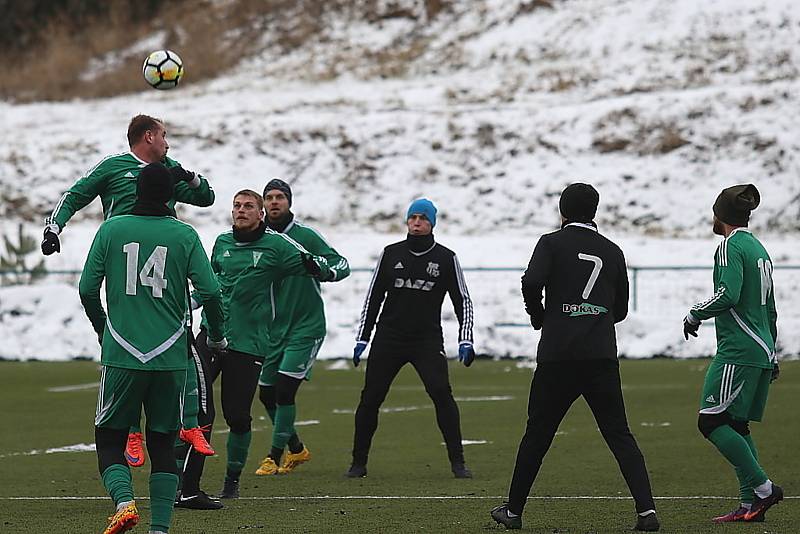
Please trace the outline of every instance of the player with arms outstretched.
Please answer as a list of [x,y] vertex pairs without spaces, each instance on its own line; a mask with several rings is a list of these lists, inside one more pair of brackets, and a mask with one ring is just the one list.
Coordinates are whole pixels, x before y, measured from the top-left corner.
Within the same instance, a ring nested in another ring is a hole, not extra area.
[[[51,214],[47,219],[41,248],[44,255],[60,252],[61,246],[59,235],[73,215],[100,196],[104,219],[119,215],[129,214],[136,201],[137,179],[143,168],[149,163],[160,162],[167,167],[175,184],[172,196],[167,203],[170,213],[175,216],[174,208],[176,201],[203,207],[211,206],[215,199],[214,193],[206,179],[199,174],[186,170],[176,161],[166,156],[169,149],[166,126],[162,120],[145,115],[137,115],[130,121],[127,132],[129,151],[104,158],[62,195]],[[184,404],[184,425],[180,437],[205,454],[214,454],[197,425],[198,400],[195,393],[197,380],[194,361],[189,359],[188,392]],[[129,465],[137,467],[144,464],[143,435],[138,424],[131,429],[126,454]]]
[[128,152],[112,155],[103,159],[61,196],[51,214],[45,221],[44,237],[41,246],[44,256],[60,251],[61,246],[59,236],[72,216],[99,196],[101,200],[104,219],[130,212],[136,201],[136,190],[137,178],[144,167],[149,163],[160,162],[165,165],[176,183],[173,196],[167,203],[173,215],[176,201],[203,207],[210,206],[214,203],[214,193],[206,179],[200,175],[186,170],[176,161],[168,157],[167,130],[162,120],[145,115],[137,115],[129,122],[127,137],[130,148]]

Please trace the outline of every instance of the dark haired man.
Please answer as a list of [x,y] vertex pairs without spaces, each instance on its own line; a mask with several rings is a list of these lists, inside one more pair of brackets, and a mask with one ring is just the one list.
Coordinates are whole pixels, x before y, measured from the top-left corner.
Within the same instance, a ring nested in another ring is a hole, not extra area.
[[[601,433],[616,459],[635,502],[637,515],[635,530],[657,531],[659,527],[644,458],[628,426],[622,394],[617,356],[615,325],[627,316],[629,282],[624,256],[618,246],[599,233],[594,220],[600,196],[592,185],[574,182],[563,191],[559,203],[562,220],[561,230],[541,236],[522,279],[522,291],[527,312],[534,329],[542,331],[537,353],[537,366],[530,390],[527,427],[519,447],[509,493],[509,501],[491,511],[492,518],[510,529],[521,529],[521,517],[531,488],[560,423],[575,400],[582,395],[591,409]],[[542,306],[542,290],[547,298]]]
[[174,193],[167,203],[173,215],[176,201],[203,207],[213,205],[214,193],[206,179],[196,173],[186,170],[176,161],[168,157],[167,131],[163,121],[146,115],[136,115],[130,122],[127,134],[130,151],[105,157],[62,195],[52,212],[45,222],[44,236],[41,246],[42,253],[47,256],[60,251],[59,235],[71,217],[78,211],[93,201],[99,195],[101,199],[104,219],[129,213],[136,201],[136,186],[139,173],[148,163],[161,162],[169,169],[175,183]]
[[[45,256],[61,251],[59,235],[71,217],[99,196],[102,204],[104,219],[130,213],[136,202],[138,178],[142,170],[150,163],[159,162],[164,164],[172,177],[174,184],[167,206],[171,214],[175,215],[174,206],[177,201],[203,207],[212,205],[215,199],[213,191],[205,178],[181,167],[178,162],[168,157],[167,130],[162,120],[146,115],[136,115],[129,123],[127,134],[130,151],[105,157],[62,195],[51,214],[46,220],[41,250]],[[184,427],[181,431],[180,438],[205,454],[214,454],[197,424],[198,399],[196,393],[197,374],[193,369],[196,362],[189,360],[188,390],[184,404]],[[126,455],[129,465],[136,467],[143,465],[145,461],[143,442],[144,436],[137,424],[131,429]]]
[[[326,335],[326,320],[319,279],[303,276],[289,276],[270,288],[270,295],[274,303],[274,316],[269,327],[269,352],[264,362],[259,380],[259,397],[273,423],[271,449],[256,471],[257,475],[287,474],[312,458],[309,450],[300,440],[294,427],[296,415],[296,395],[301,383],[310,379],[313,365]],[[349,263],[317,231],[297,220],[291,210],[293,196],[289,184],[277,178],[267,182],[263,192],[267,226],[272,230],[286,235],[314,255],[325,258],[332,273],[331,281],[341,281],[350,274]],[[288,445],[288,453],[283,457],[284,450]]]
[[411,203],[406,213],[407,239],[385,247],[375,269],[362,312],[352,361],[357,367],[377,320],[377,327],[369,357],[364,386],[356,412],[352,463],[345,476],[349,478],[365,477],[367,461],[372,439],[377,428],[379,410],[394,379],[405,364],[412,363],[435,407],[436,420],[445,442],[452,472],[456,478],[471,478],[472,474],[465,464],[462,441],[459,411],[450,386],[441,325],[441,309],[445,294],[449,294],[460,325],[458,359],[469,368],[475,357],[472,340],[473,308],[460,264],[455,253],[434,240],[433,229],[436,223],[437,209],[430,200],[422,198]]
[[740,487],[740,506],[732,512],[713,518],[714,522],[763,522],[767,510],[784,498],[782,488],[772,483],[758,462],[758,453],[749,428],[749,421],[761,421],[765,409],[770,382],[778,377],[779,369],[775,349],[777,334],[777,318],[772,279],[772,264],[769,254],[757,238],[747,229],[751,211],[759,205],[761,195],[753,184],[743,184],[726,188],[720,193],[713,206],[713,232],[725,238],[716,249],[713,277],[715,292],[713,296],[693,306],[684,320],[684,336],[688,340],[690,335],[696,337],[701,321],[714,318],[717,338],[717,351],[707,371],[700,401],[698,429],[735,468]]

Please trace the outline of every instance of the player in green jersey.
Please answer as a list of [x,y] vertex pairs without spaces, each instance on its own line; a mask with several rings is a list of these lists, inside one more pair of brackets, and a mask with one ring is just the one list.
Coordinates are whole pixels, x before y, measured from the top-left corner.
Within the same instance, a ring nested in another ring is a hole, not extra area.
[[[128,215],[115,216],[102,224],[95,237],[87,257],[79,285],[81,301],[102,346],[101,355],[102,372],[95,421],[95,437],[99,468],[103,484],[117,507],[104,534],[114,534],[130,530],[138,521],[130,470],[123,455],[129,428],[140,421],[142,406],[146,414],[147,447],[151,460],[150,489],[151,533],[166,533],[169,528],[178,480],[173,452],[174,441],[181,423],[181,399],[186,377],[188,347],[185,317],[187,312],[187,278],[204,300],[210,344],[216,350],[225,347],[220,289],[197,234],[192,227],[175,219],[167,203],[173,197],[173,178],[162,163],[151,163],[143,168],[137,180],[137,198]],[[107,315],[100,300],[100,288],[105,279]]]
[[153,162],[161,162],[168,168],[175,182],[174,193],[168,204],[173,215],[176,201],[203,207],[213,205],[214,193],[206,179],[196,173],[183,169],[178,162],[168,157],[167,130],[162,120],[144,115],[136,115],[130,122],[127,134],[130,151],[105,157],[62,195],[49,217],[45,220],[44,238],[41,245],[43,254],[49,255],[60,251],[59,235],[71,217],[99,196],[101,200],[104,220],[116,215],[129,214],[136,200],[136,179],[144,166]]
[[[150,162],[163,162],[169,170],[175,183],[173,197],[167,202],[171,212],[174,216],[174,204],[178,201],[199,206],[211,206],[214,201],[214,193],[206,179],[196,173],[183,169],[178,162],[167,157],[169,147],[166,128],[163,121],[146,115],[136,115],[129,124],[127,134],[130,151],[106,157],[63,194],[53,211],[47,219],[41,248],[44,255],[49,255],[60,251],[59,235],[70,218],[100,195],[105,220],[116,215],[129,214],[135,203],[137,178],[142,169]],[[188,361],[190,371],[184,405],[184,426],[179,437],[204,454],[214,454],[197,424],[198,399],[195,393],[196,378],[195,363]],[[126,449],[126,455],[129,465],[137,467],[144,464],[143,435],[137,424],[131,431]]]
[[[264,359],[269,355],[269,326],[273,316],[271,289],[286,277],[311,275],[322,280],[330,280],[335,276],[324,257],[311,255],[304,248],[287,236],[268,229],[264,221],[263,198],[258,192],[243,189],[234,196],[232,214],[233,228],[217,237],[211,255],[211,265],[221,285],[223,310],[225,315],[225,336],[229,343],[226,352],[213,359],[211,371],[212,379],[221,374],[221,401],[224,418],[230,430],[226,443],[227,463],[224,486],[219,498],[236,498],[239,494],[239,480],[247,458],[251,435],[251,415],[250,410]],[[202,326],[197,345],[203,350],[204,341],[207,337]]]
[[[294,428],[296,413],[295,396],[302,382],[310,378],[311,370],[326,333],[325,313],[319,280],[303,276],[291,276],[273,286],[271,294],[274,304],[274,317],[269,328],[269,352],[263,364],[259,381],[259,396],[273,425],[271,449],[256,471],[257,475],[285,474],[311,459],[311,454],[300,440]],[[292,194],[289,184],[279,179],[273,179],[264,188],[264,198],[268,228],[287,235],[311,253],[325,258],[333,274],[332,282],[347,278],[350,272],[348,261],[331,247],[318,232],[296,220],[291,210]],[[289,450],[282,462],[283,451],[288,446]]]
[[772,483],[758,462],[758,453],[749,429],[749,421],[761,421],[765,408],[770,382],[777,378],[779,371],[775,350],[777,334],[777,318],[772,279],[772,262],[765,248],[747,228],[751,211],[761,202],[759,192],[752,183],[725,188],[719,195],[713,206],[714,219],[713,232],[725,238],[716,249],[713,276],[715,293],[712,297],[693,306],[684,320],[684,337],[697,336],[701,321],[715,318],[717,350],[707,372],[700,401],[698,428],[734,467],[739,482],[741,503],[737,510],[713,519],[717,523],[740,521],[763,521],[766,511],[783,498],[783,489]]

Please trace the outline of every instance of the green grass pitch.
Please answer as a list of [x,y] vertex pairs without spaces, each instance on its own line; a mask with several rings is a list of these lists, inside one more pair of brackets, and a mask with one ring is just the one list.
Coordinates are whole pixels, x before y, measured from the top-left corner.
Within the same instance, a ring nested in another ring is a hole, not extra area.
[[[383,408],[399,408],[381,414],[366,479],[350,480],[341,477],[348,466],[353,427],[353,414],[363,382],[363,367],[356,370],[327,370],[329,362],[319,362],[313,380],[301,388],[298,398],[299,433],[312,452],[313,460],[284,477],[256,477],[253,472],[268,449],[271,428],[259,403],[254,403],[254,438],[242,484],[242,498],[219,511],[176,510],[171,533],[298,532],[496,532],[488,513],[507,491],[515,454],[524,427],[531,369],[517,368],[514,362],[478,360],[469,370],[452,361],[450,369],[454,393],[459,400],[464,439],[487,442],[465,446],[466,461],[476,474],[473,480],[453,480],[430,402],[412,368],[407,366],[396,380]],[[794,496],[800,495],[800,465],[798,461],[800,362],[784,362],[780,380],[772,386],[765,422],[751,425],[764,467],[790,498],[771,510],[764,524],[712,525],[708,518],[736,507],[738,488],[731,467],[696,430],[696,407],[707,360],[678,361],[660,360],[621,362],[629,422],[647,460],[664,533],[800,533],[800,510]],[[0,441],[0,533],[35,532],[82,533],[101,532],[112,509],[99,480],[94,452],[46,453],[46,449],[93,442],[93,418],[99,373],[97,363],[0,362],[0,404],[3,408]],[[627,532],[634,523],[633,502],[583,400],[577,401],[564,421],[542,468],[524,516],[524,532],[575,534]],[[213,441],[221,455],[208,460],[203,485],[210,494],[222,488],[225,433],[216,433]],[[146,495],[149,463],[133,471],[137,495]],[[142,522],[132,532],[147,532],[149,501],[139,500]],[[226,428],[218,408],[217,430]],[[84,388],[52,389],[78,385]]]

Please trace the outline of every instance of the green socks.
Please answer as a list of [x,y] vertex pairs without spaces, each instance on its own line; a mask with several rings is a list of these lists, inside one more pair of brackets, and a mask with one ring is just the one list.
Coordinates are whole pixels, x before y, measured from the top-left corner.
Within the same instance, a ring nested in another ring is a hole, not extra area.
[[[753,504],[755,495],[753,487],[748,483],[743,470],[737,467],[735,471],[740,485],[740,502],[746,504]],[[742,437],[748,445],[755,460],[758,461],[758,453],[754,442],[750,434]]]
[[[172,473],[157,472],[150,474],[151,530],[159,530],[165,532],[169,529],[178,482],[178,476]],[[134,500],[133,489],[130,470],[127,465],[113,464],[102,473],[103,484],[116,505],[120,503]]]
[[246,462],[247,457],[252,435],[249,431],[242,434],[238,434],[231,431],[228,435],[227,444],[227,465],[226,478],[233,480],[238,480]]
[[151,530],[167,532],[170,526],[176,492],[178,484],[178,476],[172,473],[159,472],[151,473],[149,481],[150,491],[151,519]]
[[[293,432],[287,443],[290,452],[297,454],[303,450],[303,444],[300,440],[295,430],[293,428]],[[267,409],[267,413],[273,425],[275,425],[277,408],[270,408],[272,409]],[[273,444],[275,443],[275,439],[273,435]],[[291,424],[294,425],[294,419]],[[295,418],[296,416],[296,409],[295,411]]]
[[274,425],[275,421],[275,418],[277,409],[275,407],[271,408],[267,408],[266,410],[269,418]]
[[272,448],[283,450],[286,446],[291,437],[295,434],[294,425],[296,414],[296,405],[278,405],[277,407],[274,425]]
[[130,469],[127,465],[117,464],[111,464],[101,475],[103,484],[108,493],[116,505],[122,502],[130,501],[134,501],[133,487]]
[[736,468],[740,483],[740,490],[746,484],[751,493],[754,487],[764,483],[767,479],[766,474],[760,466],[754,453],[755,447],[753,443],[752,448],[747,439],[739,434],[728,425],[717,427],[710,435],[709,439],[729,462]]

